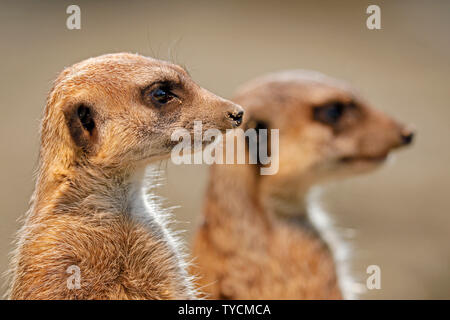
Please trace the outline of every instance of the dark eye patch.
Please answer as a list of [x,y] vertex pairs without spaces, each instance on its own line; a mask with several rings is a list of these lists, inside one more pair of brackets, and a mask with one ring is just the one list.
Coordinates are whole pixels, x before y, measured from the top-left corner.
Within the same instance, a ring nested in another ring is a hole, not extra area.
[[318,106],[313,109],[313,116],[314,120],[315,120],[328,125],[333,125],[337,124],[342,117],[346,109],[346,105],[341,102],[330,102],[323,105]]
[[151,97],[154,101],[155,102],[162,105],[167,103],[173,99],[174,97],[175,99],[175,94],[171,91],[170,87],[166,87],[162,86],[151,91]]
[[179,97],[174,93],[175,89],[179,87],[179,85],[173,82],[169,81],[160,82],[154,83],[146,87],[141,91],[144,101],[148,102],[155,106],[160,107],[170,102],[174,99]]

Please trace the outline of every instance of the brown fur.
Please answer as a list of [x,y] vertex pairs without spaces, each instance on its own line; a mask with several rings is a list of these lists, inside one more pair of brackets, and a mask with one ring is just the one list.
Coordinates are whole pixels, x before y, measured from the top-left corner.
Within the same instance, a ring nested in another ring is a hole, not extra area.
[[[212,165],[204,206],[204,220],[194,239],[193,254],[197,264],[192,270],[200,276],[199,286],[212,298],[218,299],[341,299],[343,295],[336,270],[336,262],[323,234],[314,223],[305,199],[309,189],[314,185],[336,178],[368,171],[379,166],[391,150],[403,144],[411,134],[404,127],[382,113],[371,108],[347,85],[314,72],[292,71],[267,76],[253,81],[239,90],[235,100],[246,108],[246,121],[244,128],[263,123],[270,129],[279,129],[279,172],[274,175],[260,175],[259,165]],[[345,110],[337,123],[329,124],[319,121],[324,117],[320,110],[332,102],[345,104]]]
[[[13,299],[167,299],[196,298],[196,292],[187,273],[183,254],[176,239],[171,233],[164,218],[165,212],[149,205],[143,198],[142,181],[146,166],[149,162],[167,157],[174,144],[169,137],[176,128],[192,128],[194,120],[202,120],[204,128],[213,127],[223,130],[236,126],[230,115],[240,111],[240,107],[209,92],[195,84],[183,69],[170,63],[132,54],[122,53],[106,55],[86,60],[64,70],[57,79],[49,95],[41,127],[41,143],[36,187],[24,225],[18,234],[17,246],[12,261],[9,297]],[[149,95],[153,87],[158,87],[169,81],[177,97],[162,105],[157,104]],[[72,265],[79,266],[81,273],[81,289],[69,289],[66,282],[71,275],[65,271]],[[89,116],[81,112],[81,106],[89,108]]]

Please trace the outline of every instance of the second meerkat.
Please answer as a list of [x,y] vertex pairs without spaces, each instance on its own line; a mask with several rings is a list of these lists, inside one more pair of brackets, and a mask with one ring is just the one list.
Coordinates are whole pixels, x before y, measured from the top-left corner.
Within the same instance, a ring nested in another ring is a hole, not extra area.
[[337,241],[333,237],[333,229],[320,224],[315,213],[309,210],[306,198],[311,187],[330,180],[366,172],[379,167],[393,149],[411,143],[414,134],[403,125],[371,107],[349,85],[315,72],[298,70],[271,74],[250,82],[239,90],[234,100],[246,108],[246,119],[243,129],[253,128],[270,130],[279,128],[279,171],[273,175],[260,175],[261,164],[223,165],[212,165],[204,205],[204,219],[194,239],[193,254],[196,260],[194,272],[199,274],[201,288],[213,299],[336,299],[352,297],[352,293],[346,281],[340,262],[335,260]]
[[57,79],[49,95],[42,122],[37,180],[30,209],[26,216],[24,226],[20,229],[12,262],[9,297],[13,299],[191,299],[196,297],[196,291],[188,274],[181,246],[167,225],[167,213],[145,199],[143,185],[145,167],[154,160],[166,158],[177,141],[172,141],[171,134],[178,128],[193,130],[194,120],[202,121],[204,129],[215,128],[222,130],[239,126],[243,112],[239,106],[217,96],[198,86],[182,68],[167,62],[128,53],[118,53],[88,59],[64,70]]

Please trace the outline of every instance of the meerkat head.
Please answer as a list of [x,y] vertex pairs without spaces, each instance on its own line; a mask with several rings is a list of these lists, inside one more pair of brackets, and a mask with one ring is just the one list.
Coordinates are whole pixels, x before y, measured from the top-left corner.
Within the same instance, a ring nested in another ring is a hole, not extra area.
[[253,81],[239,90],[235,100],[246,108],[246,120],[245,127],[252,127],[272,129],[279,129],[279,170],[277,174],[260,177],[261,192],[271,201],[287,202],[302,199],[304,194],[312,185],[336,178],[370,171],[382,164],[392,150],[411,143],[413,139],[413,132],[383,113],[372,108],[348,85],[318,73],[298,70],[269,75]]
[[120,53],[106,55],[88,59],[64,70],[57,79],[49,97],[42,125],[42,144],[41,153],[50,153],[51,160],[60,159],[65,163],[84,162],[96,164],[106,167],[125,166],[138,162],[145,162],[166,157],[177,142],[171,140],[171,133],[180,127],[192,131],[194,120],[202,121],[204,131],[210,128],[216,128],[223,131],[239,126],[242,120],[243,111],[238,105],[217,96],[197,85],[183,68],[170,63],[133,54]]

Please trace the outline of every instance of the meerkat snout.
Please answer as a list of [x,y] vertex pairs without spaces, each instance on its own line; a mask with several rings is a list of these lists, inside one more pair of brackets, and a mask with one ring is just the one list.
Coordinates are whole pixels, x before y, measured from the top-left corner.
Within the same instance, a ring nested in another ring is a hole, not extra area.
[[404,128],[401,133],[401,137],[403,145],[408,145],[412,143],[414,138],[415,133],[414,132],[412,129],[410,129]]
[[238,106],[237,106],[234,111],[230,112],[228,112],[228,116],[229,118],[232,122],[233,127],[238,127],[241,125],[244,113],[242,109]]

